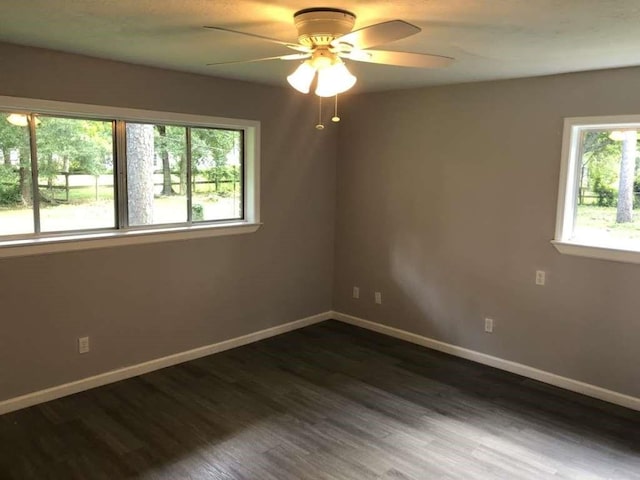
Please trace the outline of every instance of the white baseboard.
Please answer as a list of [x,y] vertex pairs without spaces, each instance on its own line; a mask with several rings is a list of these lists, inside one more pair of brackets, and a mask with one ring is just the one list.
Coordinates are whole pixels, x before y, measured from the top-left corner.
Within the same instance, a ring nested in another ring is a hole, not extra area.
[[217,343],[182,352],[135,365],[129,366],[72,382],[23,395],[0,402],[0,415],[76,393],[144,374],[153,371],[178,364],[251,343],[321,322],[332,318],[333,311],[319,314]]
[[0,402],[0,415],[83,391],[119,381],[251,343],[328,320],[333,319],[456,356],[494,367],[503,370],[635,410],[640,411],[640,399],[524,365],[405,331],[338,312],[329,311],[242,336],[142,363],[103,373],[98,375],[5,400]]
[[575,380],[514,362],[443,342],[402,330],[338,312],[333,312],[332,318],[352,325],[370,330],[426,347],[493,367],[565,389],[635,410],[640,411],[640,398],[634,397]]

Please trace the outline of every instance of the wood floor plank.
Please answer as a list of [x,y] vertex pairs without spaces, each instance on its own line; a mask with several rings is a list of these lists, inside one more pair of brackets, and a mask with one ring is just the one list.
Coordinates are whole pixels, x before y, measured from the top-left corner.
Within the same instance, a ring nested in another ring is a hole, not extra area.
[[640,480],[640,413],[341,323],[331,321],[6,415],[0,417],[0,479],[134,479],[157,480],[180,479],[264,480],[311,479],[378,479],[393,480],[453,479],[522,480],[615,479]]

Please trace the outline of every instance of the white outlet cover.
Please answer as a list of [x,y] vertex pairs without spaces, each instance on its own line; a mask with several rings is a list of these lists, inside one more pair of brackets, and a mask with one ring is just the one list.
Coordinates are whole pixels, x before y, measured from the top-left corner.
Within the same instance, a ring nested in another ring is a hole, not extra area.
[[490,318],[485,318],[485,332],[488,333],[493,333],[494,325],[494,320]]
[[80,354],[87,353],[90,351],[90,347],[89,338],[88,336],[86,337],[79,337],[78,340],[78,351]]

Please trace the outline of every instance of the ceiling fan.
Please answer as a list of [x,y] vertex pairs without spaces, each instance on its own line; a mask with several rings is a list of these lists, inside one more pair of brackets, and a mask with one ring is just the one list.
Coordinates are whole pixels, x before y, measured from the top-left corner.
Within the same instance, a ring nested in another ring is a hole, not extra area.
[[247,36],[278,44],[297,52],[292,54],[277,56],[227,62],[211,63],[211,66],[274,60],[303,60],[299,66],[287,79],[293,88],[305,94],[309,92],[315,79],[315,94],[321,97],[331,97],[349,90],[356,83],[356,77],[351,74],[344,63],[343,59],[379,64],[421,68],[443,68],[454,62],[452,58],[437,55],[370,49],[376,46],[405,38],[420,32],[421,28],[401,20],[392,20],[368,26],[352,31],[356,17],[353,13],[343,9],[320,7],[300,10],[294,14],[294,23],[298,31],[298,44],[251,33],[234,30],[219,26],[205,26],[209,29]]

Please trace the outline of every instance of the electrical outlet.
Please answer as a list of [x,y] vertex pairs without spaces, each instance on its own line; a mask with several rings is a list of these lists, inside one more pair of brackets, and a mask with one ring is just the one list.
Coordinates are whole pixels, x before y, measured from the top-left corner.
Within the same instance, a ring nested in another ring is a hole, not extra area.
[[539,270],[537,270],[536,273],[535,281],[536,285],[543,286],[545,285],[546,279],[546,275],[545,271]]
[[381,292],[375,292],[374,297],[376,305],[377,304],[382,304],[382,296]]
[[79,337],[78,340],[78,352],[81,354],[87,353],[90,351],[90,347],[89,338],[88,336],[84,337]]
[[359,287],[355,286],[353,286],[353,291],[352,295],[354,299],[359,299],[360,297],[360,291]]
[[494,320],[490,318],[485,318],[484,320],[485,324],[484,325],[484,329],[486,333],[493,333],[494,327]]

